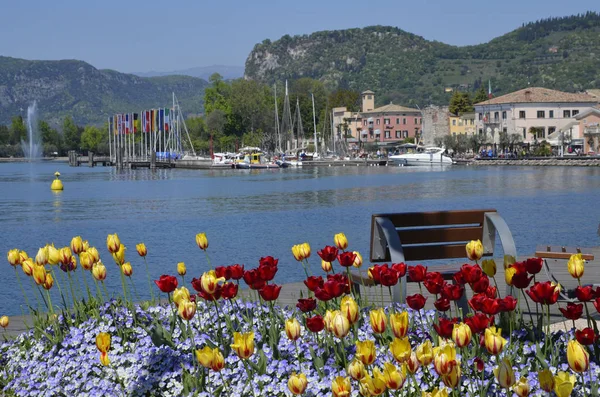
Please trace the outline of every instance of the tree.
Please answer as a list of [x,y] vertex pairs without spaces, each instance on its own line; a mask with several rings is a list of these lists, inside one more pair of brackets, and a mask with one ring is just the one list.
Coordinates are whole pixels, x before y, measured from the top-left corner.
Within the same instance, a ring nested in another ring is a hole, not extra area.
[[6,145],[9,143],[10,137],[10,132],[7,126],[5,125],[0,125],[0,145]]
[[484,134],[475,134],[469,137],[469,148],[472,150],[474,154],[478,153],[481,147],[487,143],[487,136]]
[[76,150],[80,149],[81,141],[81,136],[82,132],[81,128],[76,125],[71,117],[67,116],[63,121],[62,130],[63,136],[63,140],[65,144],[65,149],[70,150]]
[[217,135],[223,135],[226,122],[226,116],[224,112],[220,109],[216,109],[206,117],[206,126],[210,134]]
[[329,94],[329,103],[332,108],[337,107],[346,107],[348,111],[353,112],[358,112],[360,109],[360,92],[346,89],[338,89]]
[[471,112],[474,110],[470,96],[467,92],[454,91],[454,92],[450,100],[449,107],[449,111],[454,114],[458,115],[462,113]]
[[94,152],[98,152],[100,147],[104,144],[107,139],[106,132],[99,128],[94,126],[86,126],[81,136],[81,147],[90,151]]
[[19,144],[23,140],[27,139],[27,128],[21,116],[16,116],[12,118],[10,128],[9,126],[10,132],[10,144]]
[[474,105],[475,104],[486,101],[489,99],[484,87],[482,86],[480,86],[478,90],[476,92],[473,101]]
[[240,79],[232,82],[231,87],[231,95],[230,99],[232,114],[236,120],[236,135],[240,136],[248,131],[253,132],[257,130],[265,131],[274,129],[274,116],[273,99],[268,86],[253,80],[246,80]]
[[38,128],[42,141],[44,154],[45,153],[47,154],[55,152],[60,152],[62,147],[62,140],[60,135],[58,131],[50,126],[47,122],[40,120],[38,123]]

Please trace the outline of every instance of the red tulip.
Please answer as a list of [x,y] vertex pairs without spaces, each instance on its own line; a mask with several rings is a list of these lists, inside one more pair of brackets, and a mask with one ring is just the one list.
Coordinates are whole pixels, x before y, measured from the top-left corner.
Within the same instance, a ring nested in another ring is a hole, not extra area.
[[259,291],[260,296],[266,301],[272,301],[276,300],[279,296],[280,291],[282,287],[274,284],[270,284],[272,285],[266,285],[261,289]]
[[455,284],[462,285],[466,284],[466,282],[464,279],[464,275],[462,271],[458,271],[453,275],[453,279],[455,283]]
[[573,321],[578,319],[582,317],[583,311],[583,304],[577,304],[570,302],[569,301],[566,308],[559,308],[564,317],[568,319]]
[[438,334],[440,336],[447,339],[451,338],[454,324],[458,323],[458,318],[449,319],[445,318],[439,318],[439,324],[432,324],[435,330]]
[[470,327],[473,334],[482,333],[489,325],[489,324],[493,323],[493,317],[489,317],[482,313],[477,313],[472,316],[465,319],[465,323]]
[[321,259],[327,262],[332,262],[337,258],[338,254],[339,251],[337,247],[329,246],[325,246],[322,250],[316,252],[321,257]]
[[513,276],[512,281],[512,285],[517,288],[523,289],[528,287],[533,277],[528,277],[529,275],[527,271],[525,262],[517,262],[511,265],[514,269],[515,267],[516,272]]
[[266,282],[266,281],[270,281],[274,279],[274,277],[278,270],[278,268],[276,265],[272,266],[264,265],[260,265],[258,268],[258,272],[259,274],[261,279]]
[[178,282],[176,277],[168,275],[161,275],[159,280],[154,280],[155,283],[162,292],[167,293],[171,293],[177,288]]
[[598,338],[595,334],[593,329],[587,327],[582,330],[576,330],[575,332],[575,336],[578,342],[583,345],[590,345],[594,343]]
[[488,315],[493,316],[499,313],[500,311],[500,306],[498,302],[498,300],[486,297],[483,299],[481,309],[480,311]]
[[396,285],[399,279],[398,274],[395,270],[387,268],[382,268],[380,275],[380,283],[384,286],[388,286],[388,287]]
[[236,297],[238,292],[238,285],[234,283],[230,282],[223,284],[221,288],[221,294],[224,299],[232,299]]
[[516,307],[518,301],[512,296],[509,295],[502,299],[498,299],[499,306],[501,312],[512,312]]
[[276,259],[271,256],[266,256],[268,257],[261,257],[259,261],[259,266],[264,266],[273,267],[277,266],[278,262],[278,259]]
[[215,273],[217,278],[221,278],[222,277],[226,279],[227,280],[231,279],[231,272],[229,268],[230,267],[221,266],[219,266],[215,268]]
[[304,283],[310,291],[315,292],[318,288],[322,288],[324,284],[324,281],[322,277],[310,276],[304,282]]
[[306,318],[306,327],[312,332],[317,333],[323,330],[325,326],[325,324],[323,318],[319,315],[315,315],[317,316]]
[[441,297],[434,302],[434,305],[438,311],[444,312],[449,310],[450,308],[450,302],[448,299]]
[[559,293],[559,289],[549,281],[543,283],[537,282],[528,290],[526,291],[533,301],[537,303],[548,305],[554,304],[558,299]]
[[321,288],[317,288],[314,292],[315,293],[315,297],[319,300],[325,302],[330,300],[334,298],[325,290]]
[[193,278],[191,282],[192,287],[198,292],[202,291],[201,280],[202,279]]
[[219,285],[214,294],[210,294],[202,290],[198,292],[198,296],[199,296],[208,301],[217,301],[221,296],[222,287],[223,286]]
[[231,279],[235,280],[239,280],[243,278],[244,272],[244,265],[235,264],[228,267],[231,277]]
[[305,299],[299,298],[296,306],[299,310],[305,313],[312,311],[316,308],[317,304],[316,300],[312,298],[309,298]]
[[425,280],[423,284],[425,286],[429,293],[436,295],[440,294],[445,284],[445,281],[441,273],[437,272],[430,272],[426,274]]
[[472,289],[475,293],[486,293],[488,289],[489,285],[489,280],[488,276],[482,273],[482,274],[478,280],[474,282],[470,282],[470,285]]
[[473,265],[465,264],[461,268],[461,272],[463,276],[465,283],[474,283],[478,281],[481,277],[483,273],[479,265],[477,264]]
[[530,274],[537,274],[541,271],[543,264],[543,259],[541,258],[530,258],[525,261],[525,265],[526,271]]
[[488,286],[487,290],[484,292],[486,296],[487,296],[490,298],[495,298],[497,295],[497,289],[496,287]]
[[420,294],[414,294],[416,295],[407,296],[406,299],[408,306],[414,310],[419,310],[423,308],[425,304],[426,300],[427,299]]
[[444,297],[452,301],[456,301],[460,299],[462,296],[464,292],[464,288],[462,285],[454,284],[445,284],[441,292],[442,297]]
[[328,280],[324,283],[323,287],[323,291],[324,289],[332,298],[336,298],[340,296],[344,293],[345,289],[345,285],[341,283],[336,280]]
[[578,286],[575,290],[575,295],[579,301],[584,302],[591,301],[594,299],[595,295],[593,288],[594,287],[587,285],[589,286]]
[[482,372],[484,369],[485,365],[484,361],[481,358],[477,357],[474,359],[474,363],[478,372]]
[[250,269],[252,270],[245,271],[243,277],[244,280],[249,287],[249,288],[254,290],[258,290],[262,289],[265,285],[265,282],[261,277],[258,269]]
[[345,267],[349,267],[353,265],[356,258],[356,254],[352,253],[354,252],[347,251],[340,254],[338,254],[337,259],[341,266]]
[[427,268],[420,264],[419,264],[415,266],[408,266],[408,276],[411,281],[416,282],[423,282],[425,279],[427,272]]
[[386,270],[388,266],[389,265],[386,264],[382,265],[375,265],[370,268],[369,268],[368,272],[369,276],[376,284],[380,284],[381,282],[381,273],[385,268]]
[[407,271],[407,265],[404,263],[396,263],[391,265],[391,268],[397,272],[398,273],[398,277],[401,278],[405,276]]
[[327,277],[327,281],[335,281],[343,286],[344,290],[343,289],[344,293],[350,293],[350,285],[348,277],[344,274],[339,273],[337,274],[328,274]]
[[475,294],[468,302],[469,306],[475,311],[481,311],[483,305],[483,301],[488,297],[484,294],[478,293],[480,294]]
[[600,313],[600,297],[599,297],[595,299],[594,303],[593,303],[597,311]]

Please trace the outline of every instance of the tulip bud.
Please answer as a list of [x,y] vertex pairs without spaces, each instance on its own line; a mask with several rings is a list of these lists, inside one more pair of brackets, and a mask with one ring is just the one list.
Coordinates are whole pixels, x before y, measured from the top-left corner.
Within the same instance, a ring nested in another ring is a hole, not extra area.
[[344,233],[339,233],[334,235],[334,241],[337,248],[341,250],[345,250],[348,246],[348,242],[346,237]]
[[99,281],[101,281],[105,280],[106,276],[106,268],[100,260],[99,262],[95,263],[92,268],[92,274],[95,279]]
[[121,244],[120,240],[117,234],[117,233],[113,234],[109,234],[107,237],[107,247],[108,251],[112,254],[114,254],[119,251]]
[[580,373],[587,371],[589,364],[589,354],[583,346],[579,342],[575,340],[568,341],[567,350],[567,360],[570,368],[574,371]]
[[0,318],[0,327],[5,328],[7,328],[9,324],[9,317],[5,315],[1,317]]
[[355,358],[348,366],[347,371],[348,375],[352,377],[353,379],[358,381],[364,377],[366,373],[365,367],[362,361],[358,359]]
[[335,315],[338,311],[335,311],[327,310],[324,317],[323,316],[323,321],[328,332],[333,332],[333,319]]
[[254,332],[250,332],[242,334],[238,332],[234,332],[234,342],[231,347],[241,359],[246,359],[250,357],[254,352],[254,346],[255,348],[254,339]]
[[407,373],[406,364],[402,364],[400,371],[396,366],[389,362],[385,362],[384,365],[383,375],[383,379],[388,389],[397,390],[401,388],[404,384],[407,378],[406,371]]
[[406,336],[408,329],[409,324],[408,319],[408,312],[404,311],[400,313],[395,313],[390,315],[390,326],[395,337],[398,338],[402,338]]
[[7,258],[10,265],[15,266],[20,265],[21,263],[21,256],[18,249],[13,249],[8,251]]
[[355,254],[355,259],[353,265],[355,268],[359,268],[362,266],[363,260],[362,255],[357,251],[353,251],[354,256]]
[[124,275],[128,277],[129,277],[132,275],[133,271],[132,267],[130,263],[131,262],[125,262],[121,267],[121,269]]
[[406,362],[406,367],[408,371],[412,374],[415,374],[420,366],[420,363],[417,356],[415,352],[411,352],[410,356]]
[[109,356],[108,358],[108,353],[104,352],[100,354],[100,361],[103,366],[108,366],[110,363]]
[[571,276],[578,279],[582,277],[584,273],[584,266],[585,262],[582,257],[580,253],[572,255],[571,256],[567,264],[568,270]]
[[501,329],[496,329],[495,326],[491,326],[485,330],[484,337],[484,343],[487,351],[491,354],[496,355],[500,353],[507,342],[501,335]]
[[482,261],[482,265],[481,266],[484,273],[489,277],[494,277],[496,273],[497,270],[495,261],[492,259],[487,259]]
[[102,353],[107,353],[110,348],[111,342],[111,338],[110,334],[103,332],[99,332],[96,338],[96,345],[98,350]]
[[211,367],[214,355],[213,353],[213,349],[208,346],[204,346],[204,348],[195,352],[197,361],[204,367],[206,368],[210,368]]
[[20,250],[22,251],[19,251],[20,261],[21,263],[29,258],[28,254],[24,251]]
[[213,351],[213,358],[211,366],[211,369],[216,372],[217,372],[223,369],[225,365],[224,355],[220,352],[218,348],[214,348]]
[[190,295],[189,290],[185,287],[181,286],[183,287],[177,288],[173,291],[173,300],[177,307],[179,306],[182,301],[189,301],[190,299]]
[[428,339],[423,343],[417,346],[415,354],[419,363],[424,366],[428,366],[433,360],[433,349],[431,341]]
[[301,329],[300,324],[296,318],[292,318],[285,321],[285,329],[288,339],[295,341],[300,337],[301,333]]
[[412,352],[412,348],[411,347],[410,342],[407,337],[402,338],[395,338],[390,345],[390,350],[393,356],[399,363],[403,363],[407,361],[410,357]]
[[177,265],[177,271],[180,276],[182,276],[186,275],[186,266],[184,262],[179,262]]
[[205,233],[200,233],[196,235],[196,242],[199,248],[203,250],[206,250],[208,247],[208,241]]
[[226,281],[224,277],[217,277],[215,270],[211,270],[202,274],[201,281],[201,286],[203,291],[208,294],[213,295],[216,291],[218,287],[218,283]]
[[79,254],[79,261],[83,269],[87,270],[91,270],[93,265],[94,265],[94,258],[89,252],[85,251]]
[[50,265],[55,265],[59,263],[60,259],[60,257],[59,250],[54,247],[54,245],[49,245],[45,248],[47,248],[47,252],[48,256],[47,260]]
[[50,273],[46,273],[46,275],[44,283],[42,285],[44,289],[49,290],[52,288],[54,281],[52,276]]
[[321,266],[323,271],[328,272],[332,271],[332,266],[331,262],[328,262],[324,260],[321,260]]
[[559,371],[557,375],[554,378],[554,391],[557,397],[566,397],[570,396],[575,384],[576,379],[574,375],[567,373],[568,372]]
[[90,247],[88,240],[84,240],[83,239],[82,244],[83,251],[87,251]]
[[514,385],[516,381],[514,373],[511,362],[505,357],[499,364],[497,368],[494,369],[495,376],[501,387],[508,389]]
[[295,395],[300,395],[304,393],[307,387],[308,383],[306,375],[302,373],[298,375],[294,372],[290,377],[288,381],[288,389]]
[[349,295],[345,295],[342,299],[340,306],[340,310],[346,317],[351,324],[357,323],[359,316],[359,309],[358,305],[354,299]]
[[376,354],[374,342],[370,340],[365,341],[356,341],[356,356],[362,363],[366,365],[370,365],[374,362]]
[[439,346],[433,349],[434,357],[433,361],[436,372],[441,376],[449,374],[452,369],[452,365],[456,362],[456,350],[453,344],[449,343],[444,343]]
[[99,255],[97,248],[93,247],[91,247],[86,250],[86,251],[89,255],[90,254],[93,260],[93,263],[95,263],[99,261],[100,260]]
[[538,378],[540,386],[541,389],[549,393],[553,391],[554,387],[555,380],[554,377],[549,369],[543,369],[545,370],[538,371]]
[[77,255],[81,253],[84,250],[82,238],[79,236],[75,236],[77,237],[73,237],[71,241],[70,248],[73,253]]
[[452,334],[452,338],[455,343],[457,347],[462,348],[466,346],[470,343],[472,337],[472,333],[471,329],[468,325],[464,323],[454,324]]
[[181,301],[178,307],[178,312],[181,318],[182,318],[189,321],[193,318],[196,312],[197,306],[195,302],[185,301]]
[[386,391],[386,385],[382,374],[379,368],[374,368],[372,377],[367,373],[361,380],[359,386],[359,391],[361,395],[366,396],[378,396]]
[[443,381],[446,386],[452,388],[456,388],[460,382],[461,372],[460,363],[455,361],[450,364],[450,371],[446,374],[441,377]]
[[122,243],[120,245],[116,252],[112,253],[113,258],[116,264],[118,265],[122,265],[125,261],[125,247]]
[[32,276],[34,268],[34,264],[31,259],[30,260],[29,258],[24,261],[21,263],[23,271],[27,276]]
[[139,256],[144,257],[147,255],[147,249],[144,243],[141,243],[136,245],[136,249],[139,255]]
[[530,391],[530,386],[525,377],[521,377],[513,387],[513,391],[520,397],[526,397],[529,395]]
[[350,329],[350,323],[344,314],[343,314],[338,310],[332,320],[332,331],[335,336],[341,339],[345,337],[349,333]]
[[46,271],[43,265],[34,264],[33,267],[33,276],[34,280],[37,285],[41,285],[45,283],[46,277]]
[[72,253],[69,247],[62,247],[59,252],[60,258],[60,262],[65,265],[69,264],[71,263]]
[[351,385],[350,378],[338,376],[339,377],[334,378],[332,382],[331,388],[333,397],[345,397],[350,396],[351,390]]
[[35,261],[36,264],[42,266],[48,263],[48,251],[47,247],[43,247],[38,249],[38,253],[36,254]]
[[472,261],[478,261],[483,255],[483,246],[480,240],[473,240],[466,244],[466,254],[468,259]]
[[373,332],[380,334],[385,332],[387,319],[384,310],[381,308],[377,310],[370,310],[370,322]]

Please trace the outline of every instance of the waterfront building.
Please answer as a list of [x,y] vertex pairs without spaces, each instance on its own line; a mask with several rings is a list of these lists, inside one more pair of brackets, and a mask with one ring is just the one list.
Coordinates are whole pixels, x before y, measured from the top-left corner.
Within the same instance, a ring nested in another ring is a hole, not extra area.
[[546,140],[549,136],[575,121],[576,116],[597,105],[599,100],[591,95],[578,93],[570,93],[538,87],[530,87],[478,103],[474,105],[476,117],[475,121],[477,132],[481,134],[487,134],[492,143],[498,144],[501,132],[512,134],[519,134],[525,143],[532,143]]
[[476,132],[475,121],[475,112],[470,112],[468,113],[463,113],[459,115],[451,114],[448,116],[450,132],[451,135],[460,135],[464,134],[468,135],[472,135]]

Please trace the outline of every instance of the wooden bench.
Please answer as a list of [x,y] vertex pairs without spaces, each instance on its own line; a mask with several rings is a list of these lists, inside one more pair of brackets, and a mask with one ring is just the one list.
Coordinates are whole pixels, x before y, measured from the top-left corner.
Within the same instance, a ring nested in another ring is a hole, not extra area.
[[[484,256],[493,256],[496,234],[498,233],[505,255],[517,256],[515,244],[508,226],[501,216],[493,209],[487,210],[464,210],[433,212],[420,212],[385,214],[373,214],[371,222],[370,259],[372,263],[389,262],[393,263],[410,262],[466,258],[466,243],[472,240],[481,240],[484,248]],[[403,303],[406,299],[407,275],[405,275],[393,290],[393,301]],[[440,271],[446,279],[451,279],[453,274],[460,269],[461,264],[454,265],[432,265],[428,268],[432,271]],[[374,285],[373,281],[352,273],[351,280],[357,290],[359,284]],[[466,306],[466,298],[460,305]]]

